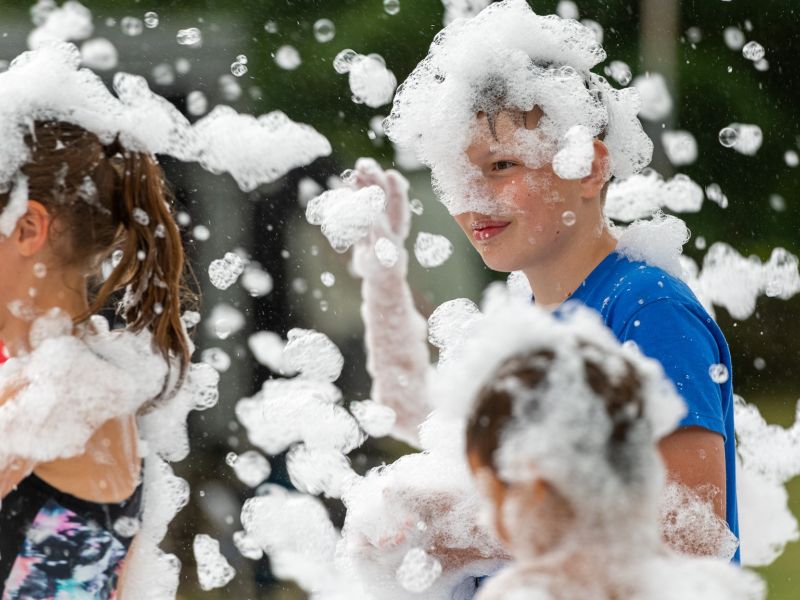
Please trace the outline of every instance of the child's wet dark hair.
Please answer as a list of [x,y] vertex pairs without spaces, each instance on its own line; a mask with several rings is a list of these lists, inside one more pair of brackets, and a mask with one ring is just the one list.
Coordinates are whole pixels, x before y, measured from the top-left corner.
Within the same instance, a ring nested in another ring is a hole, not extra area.
[[[481,388],[466,428],[466,448],[471,460],[497,474],[494,455],[501,443],[504,432],[517,418],[533,424],[543,420],[541,401],[544,395],[551,392],[548,373],[553,367],[557,355],[551,350],[538,350],[511,357],[498,368],[493,378]],[[606,449],[607,462],[625,483],[636,478],[635,455],[632,447],[635,425],[643,421],[644,400],[642,394],[642,383],[633,367],[627,360],[623,360],[625,372],[619,377],[614,377],[585,350],[598,351],[592,344],[581,342],[578,346],[581,355],[585,380],[590,390],[602,404],[611,423]],[[514,397],[506,385],[511,379],[525,395],[524,405],[514,407]]]

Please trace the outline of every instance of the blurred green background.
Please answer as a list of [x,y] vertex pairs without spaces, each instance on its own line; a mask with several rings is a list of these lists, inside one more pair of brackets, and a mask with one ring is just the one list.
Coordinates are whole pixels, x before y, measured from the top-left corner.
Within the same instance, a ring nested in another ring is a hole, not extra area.
[[[108,38],[120,49],[119,69],[147,76],[153,89],[184,109],[189,91],[203,91],[211,106],[222,102],[254,115],[282,109],[294,120],[311,124],[331,140],[334,155],[251,194],[242,194],[227,176],[213,177],[192,166],[164,163],[178,197],[197,225],[207,225],[212,235],[204,241],[187,228],[187,239],[204,291],[205,311],[222,302],[232,304],[249,319],[243,330],[221,341],[205,330],[199,333],[198,348],[222,347],[234,360],[222,377],[220,405],[192,418],[193,454],[175,469],[192,483],[192,500],[173,523],[165,546],[178,554],[183,562],[181,598],[301,598],[293,586],[270,579],[266,560],[256,563],[240,558],[230,542],[242,501],[251,495],[224,463],[225,453],[248,448],[232,412],[235,401],[256,391],[269,372],[254,362],[246,347],[247,335],[264,328],[283,334],[293,326],[312,327],[330,335],[346,355],[346,369],[339,384],[348,400],[367,398],[370,389],[364,365],[357,282],[347,273],[346,257],[334,254],[316,228],[308,227],[297,199],[298,181],[308,176],[323,184],[362,156],[373,156],[389,167],[396,158],[391,144],[369,130],[372,118],[387,115],[389,106],[376,110],[352,102],[346,76],[333,71],[332,60],[341,49],[380,54],[401,82],[425,54],[432,37],[442,26],[443,9],[440,0],[401,0],[398,14],[388,15],[381,0],[173,0],[85,0],[95,17],[95,36]],[[681,170],[703,187],[716,182],[731,201],[726,209],[707,201],[699,214],[683,215],[694,235],[684,251],[702,261],[702,242],[726,241],[743,253],[766,259],[776,245],[800,253],[800,169],[787,165],[783,154],[800,146],[799,11],[796,0],[585,0],[577,2],[581,17],[600,23],[609,59],[628,62],[635,76],[652,69],[666,76],[675,105],[666,121],[646,125],[657,146],[654,164],[665,177],[674,173],[659,142],[662,130],[685,129],[693,133],[699,145],[699,160]],[[716,315],[732,346],[736,392],[758,405],[770,422],[791,425],[800,388],[799,297],[786,301],[762,297],[754,317],[737,323],[721,308]],[[414,196],[423,200],[426,212],[415,219],[414,228],[447,235],[457,247],[452,259],[434,271],[412,266],[411,279],[421,311],[428,313],[441,301],[465,295],[477,300],[488,281],[500,276],[487,271],[432,194],[427,171],[408,171]],[[250,298],[241,288],[222,292],[209,286],[205,274],[209,261],[238,246],[269,270],[276,287],[266,298]],[[208,533],[221,540],[225,554],[240,573],[223,591],[200,592],[190,550],[194,533]],[[4,0],[0,9],[0,60],[9,60],[26,47],[30,2]],[[800,598],[800,544],[794,542],[774,565],[763,570],[773,600]],[[755,157],[740,155],[718,144],[718,130],[732,122],[759,124],[764,134],[764,144]],[[765,47],[770,69],[763,72],[723,42],[723,30],[734,26]],[[405,449],[385,440],[370,441],[352,459],[359,471],[393,457]],[[248,56],[248,73],[236,80],[243,90],[239,100],[226,100],[219,81],[239,54]],[[124,35],[119,24],[124,16],[142,19],[148,10],[158,13],[159,25],[136,36]],[[277,50],[287,43],[298,50],[303,63],[295,70],[282,70],[273,60]],[[176,44],[177,30],[196,26],[204,32],[201,49]],[[323,17],[335,22],[335,38],[323,44],[313,36],[313,23]],[[537,14],[555,12],[556,0],[529,1]],[[789,484],[794,513],[800,515],[800,479]],[[330,289],[319,282],[325,270],[337,276]],[[154,68],[165,66],[174,76],[155,78]],[[286,480],[278,460],[271,480]],[[341,519],[341,507],[330,503],[334,516]],[[174,66],[181,59],[189,71]]]

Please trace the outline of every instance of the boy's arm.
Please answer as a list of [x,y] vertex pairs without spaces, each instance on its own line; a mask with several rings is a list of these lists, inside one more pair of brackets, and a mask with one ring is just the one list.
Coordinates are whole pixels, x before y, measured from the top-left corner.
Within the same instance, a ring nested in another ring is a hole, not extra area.
[[[661,440],[659,447],[670,481],[686,487],[697,497],[705,501],[718,518],[727,522],[726,490],[728,466],[726,462],[725,444],[728,433],[725,428],[725,402],[730,382],[714,382],[709,371],[710,367],[727,361],[727,348],[720,348],[721,341],[716,339],[707,323],[683,304],[667,299],[653,302],[642,307],[630,319],[621,333],[621,342],[630,340],[636,343],[644,354],[658,361],[686,403],[688,412],[676,431]],[[702,540],[698,540],[697,548],[703,547]]]
[[[393,409],[397,416],[393,435],[415,446],[419,445],[418,428],[430,412],[427,390],[427,379],[430,368],[426,321],[416,309],[407,278],[408,254],[404,246],[410,227],[410,211],[408,203],[408,182],[397,171],[385,171],[372,159],[360,159],[356,165],[356,186],[378,185],[386,192],[386,211],[382,220],[374,225],[368,237],[356,244],[353,261],[354,271],[363,278],[362,289],[363,302],[361,311],[365,327],[365,338],[367,354],[367,369],[372,377],[372,399]],[[375,252],[375,242],[385,237],[397,248],[398,256],[395,265],[386,266],[379,261]]]

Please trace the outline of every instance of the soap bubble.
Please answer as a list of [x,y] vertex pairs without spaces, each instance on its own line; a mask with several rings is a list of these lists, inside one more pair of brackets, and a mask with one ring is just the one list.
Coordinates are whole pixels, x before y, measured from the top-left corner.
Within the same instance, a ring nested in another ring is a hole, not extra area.
[[565,211],[562,215],[562,221],[565,225],[569,226],[573,226],[577,221],[576,214],[572,211]]
[[385,12],[390,15],[397,15],[400,11],[400,0],[384,0],[383,5]]
[[749,41],[742,49],[742,53],[745,58],[751,61],[755,62],[760,60],[764,58],[765,54],[765,50],[762,45],[755,41]]
[[729,201],[727,197],[723,192],[719,184],[713,183],[705,188],[706,197],[717,204],[723,209],[728,207]]
[[131,538],[136,535],[141,527],[141,522],[136,518],[123,516],[114,521],[113,526],[114,531],[120,536],[126,538]]
[[35,277],[41,279],[47,276],[47,268],[45,264],[40,262],[36,262],[33,267],[33,273]]
[[623,86],[627,86],[630,82],[632,78],[632,73],[630,68],[624,61],[614,60],[609,63],[604,69],[605,74],[610,77],[620,85]]
[[147,28],[152,29],[158,27],[159,23],[159,17],[157,13],[152,11],[147,11],[144,16],[144,23]]
[[733,128],[729,127],[725,127],[720,130],[719,135],[719,141],[721,145],[728,148],[733,147],[737,140],[738,136],[737,132]]
[[131,37],[141,35],[144,27],[141,19],[135,17],[128,16],[121,18],[120,24],[123,34]]
[[265,23],[264,28],[265,31],[270,34],[274,34],[278,33],[279,30],[278,25],[275,21],[270,20]]
[[787,166],[792,167],[792,168],[797,167],[800,162],[800,158],[797,152],[793,150],[787,150],[784,155],[784,160]]
[[440,235],[423,232],[419,232],[414,247],[415,256],[420,265],[426,268],[434,268],[439,266],[448,260],[453,251],[453,244],[445,237]]
[[379,54],[371,54],[367,56],[359,56],[349,64],[349,84],[353,97],[354,102],[365,104],[372,108],[376,108],[392,101],[393,95],[397,85],[397,80],[392,71],[386,68],[385,62]]
[[333,61],[333,65],[336,72],[340,74],[348,73],[354,62],[359,59],[361,55],[351,49],[344,49],[337,54]]
[[176,37],[178,44],[193,47],[199,47],[202,43],[202,33],[197,27],[191,27],[193,28],[182,29],[178,31]]
[[251,264],[246,267],[240,279],[240,283],[247,291],[251,297],[262,297],[270,293],[274,286],[272,277],[269,273],[257,266]]
[[246,64],[236,61],[231,64],[231,72],[234,76],[238,77],[242,77],[244,75],[248,72],[248,68]]
[[209,365],[219,372],[225,372],[230,368],[231,362],[230,356],[223,350],[217,347],[204,349],[201,354],[201,362],[205,363]]
[[281,68],[287,70],[295,70],[301,65],[302,61],[299,51],[293,46],[287,44],[279,47],[275,54],[274,59],[277,65]]
[[172,85],[175,81],[175,74],[172,66],[167,63],[160,63],[153,68],[152,73],[153,81],[158,85]]
[[729,378],[729,373],[727,367],[723,364],[712,364],[709,368],[709,375],[712,380],[716,383],[721,384],[727,382]]
[[191,92],[187,95],[187,112],[193,116],[199,116],[205,114],[208,109],[208,101],[206,96],[203,92],[195,90]]
[[246,55],[242,54],[241,54],[236,57],[235,61],[245,65],[248,64],[248,59]]
[[222,340],[226,339],[241,330],[245,325],[245,317],[240,311],[231,305],[226,303],[220,303],[213,308],[205,321],[205,325],[210,335]]
[[313,26],[314,35],[316,40],[321,43],[326,43],[332,40],[335,36],[335,24],[329,19],[324,18],[316,21]]
[[744,46],[746,38],[743,32],[738,27],[727,27],[723,32],[723,36],[725,43],[730,50],[739,50]]
[[110,70],[116,67],[118,63],[118,53],[116,48],[111,42],[104,38],[96,38],[84,42],[81,47],[81,55],[82,63],[87,67],[94,70]]
[[579,10],[575,2],[571,0],[560,0],[557,5],[556,12],[561,18],[579,20]]
[[244,262],[241,257],[234,253],[228,251],[222,259],[217,259],[211,262],[208,269],[210,281],[214,287],[223,290],[228,289],[238,278],[244,269]]
[[785,199],[781,196],[777,194],[771,194],[769,198],[770,207],[777,212],[781,212],[785,211],[786,207],[786,203]]
[[220,92],[224,100],[231,102],[237,101],[242,96],[242,89],[235,77],[230,74],[223,74],[218,80]]
[[687,131],[666,131],[662,133],[662,143],[666,154],[671,163],[675,166],[689,165],[696,161],[698,154],[698,150],[697,143],[693,135]]
[[323,285],[327,287],[332,287],[335,283],[336,280],[334,275],[331,273],[326,271],[321,274],[320,279]]

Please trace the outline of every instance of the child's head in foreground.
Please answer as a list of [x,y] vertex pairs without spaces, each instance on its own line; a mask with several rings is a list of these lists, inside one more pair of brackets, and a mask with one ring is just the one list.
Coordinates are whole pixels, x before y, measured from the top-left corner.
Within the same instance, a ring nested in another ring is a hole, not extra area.
[[528,320],[551,320],[537,331],[533,327],[527,349],[520,344],[488,374],[474,399],[466,430],[466,449],[469,463],[483,494],[491,501],[495,531],[517,559],[538,557],[560,551],[572,552],[581,545],[609,545],[617,536],[644,545],[659,539],[658,500],[664,476],[655,441],[674,425],[682,404],[658,367],[634,351],[617,345],[590,317],[580,314],[574,323],[561,323],[533,308]]
[[624,177],[640,170],[650,162],[653,146],[638,121],[639,98],[635,89],[615,90],[604,78],[589,71],[607,57],[592,30],[573,20],[534,14],[525,0],[504,0],[491,5],[473,19],[454,22],[436,37],[427,56],[399,89],[385,126],[388,136],[400,146],[412,148],[423,163],[431,168],[436,192],[491,268],[502,271],[521,270],[565,244],[577,243],[603,230],[602,204],[606,186],[611,176]]

